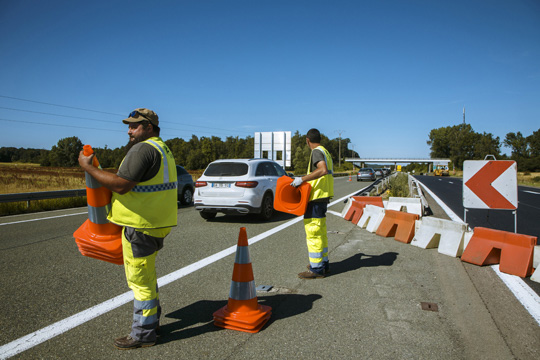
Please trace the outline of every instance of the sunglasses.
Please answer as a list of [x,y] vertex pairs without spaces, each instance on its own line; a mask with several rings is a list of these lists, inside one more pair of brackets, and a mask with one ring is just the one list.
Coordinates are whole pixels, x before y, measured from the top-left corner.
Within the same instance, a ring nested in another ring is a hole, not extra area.
[[128,116],[128,117],[135,118],[136,118],[138,114],[139,115],[147,120],[151,122],[151,120],[146,117],[142,114],[137,111],[132,111]]

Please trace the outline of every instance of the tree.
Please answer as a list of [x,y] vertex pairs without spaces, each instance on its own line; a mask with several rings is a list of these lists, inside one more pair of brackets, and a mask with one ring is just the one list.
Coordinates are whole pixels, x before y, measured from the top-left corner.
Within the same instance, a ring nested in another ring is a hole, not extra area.
[[537,129],[539,130],[533,132],[532,135],[531,135],[526,138],[529,146],[530,154],[531,156],[535,157],[540,156],[540,129]]
[[500,147],[501,145],[499,136],[495,138],[493,134],[484,132],[483,134],[476,134],[476,138],[475,142],[473,159],[482,160],[484,159],[486,155],[494,155],[498,160],[500,157]]
[[521,158],[528,158],[529,156],[528,142],[526,138],[519,132],[515,133],[511,132],[506,135],[504,141],[504,145],[510,148],[512,155],[512,159],[517,160]]
[[74,167],[78,165],[78,159],[80,151],[83,149],[83,145],[80,139],[76,137],[71,137],[67,138],[64,138],[58,141],[57,145],[53,146],[50,152],[50,162],[52,166]]

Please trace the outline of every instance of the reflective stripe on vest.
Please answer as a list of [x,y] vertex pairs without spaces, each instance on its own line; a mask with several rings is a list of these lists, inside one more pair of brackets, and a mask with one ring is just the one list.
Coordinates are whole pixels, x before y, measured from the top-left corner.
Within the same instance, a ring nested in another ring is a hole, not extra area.
[[149,185],[137,185],[133,187],[131,191],[138,192],[153,192],[169,190],[177,188],[177,182],[169,182],[169,173],[168,162],[167,157],[164,151],[159,144],[152,140],[148,139],[147,142],[151,143],[161,152],[163,159],[164,163],[163,184]]

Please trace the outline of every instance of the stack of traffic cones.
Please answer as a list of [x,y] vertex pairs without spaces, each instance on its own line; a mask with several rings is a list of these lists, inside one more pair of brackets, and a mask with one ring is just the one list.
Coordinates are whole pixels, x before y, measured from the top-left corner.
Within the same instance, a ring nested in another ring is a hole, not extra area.
[[[123,264],[122,241],[122,227],[112,223],[107,220],[107,215],[111,206],[111,199],[112,195],[111,191],[104,187],[86,172],[86,185],[88,209],[88,215],[89,217],[73,235],[80,252],[83,255],[105,261],[120,265]],[[85,145],[83,150],[86,157],[94,153],[90,145]],[[101,168],[96,157],[92,160],[94,166]]]
[[271,314],[271,307],[258,304],[252,267],[249,255],[246,228],[242,227],[240,230],[233,273],[232,278],[228,304],[214,313],[214,324],[219,327],[252,333],[258,332],[270,318]]

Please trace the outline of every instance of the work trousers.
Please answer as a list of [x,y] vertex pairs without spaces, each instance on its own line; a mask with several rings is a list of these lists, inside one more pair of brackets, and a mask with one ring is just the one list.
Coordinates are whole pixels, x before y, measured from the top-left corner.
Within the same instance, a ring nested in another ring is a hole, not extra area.
[[134,305],[132,329],[130,334],[133,339],[144,342],[156,342],[156,329],[159,324],[159,320],[161,313],[161,308],[159,302],[159,294],[155,264],[157,252],[163,245],[163,238],[155,237],[139,232],[132,228],[124,227],[122,234],[122,244],[125,272],[128,285],[133,291],[134,295]]
[[311,271],[321,274],[329,268],[328,251],[328,242],[326,222],[327,202],[311,201],[308,204],[304,217],[304,222],[310,267]]

